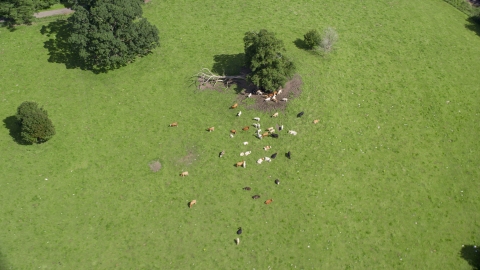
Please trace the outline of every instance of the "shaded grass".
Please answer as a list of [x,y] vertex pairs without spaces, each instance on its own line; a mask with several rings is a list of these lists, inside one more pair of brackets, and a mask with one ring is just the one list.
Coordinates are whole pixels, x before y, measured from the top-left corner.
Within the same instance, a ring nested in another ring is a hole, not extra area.
[[[2,254],[13,268],[53,267],[77,268],[203,269],[288,268],[309,269],[387,268],[410,269],[469,269],[471,263],[461,257],[462,244],[478,242],[478,129],[478,66],[479,40],[475,33],[465,28],[465,17],[441,1],[378,2],[372,0],[356,5],[343,1],[297,2],[281,5],[274,1],[224,2],[214,4],[152,1],[145,11],[147,18],[160,29],[162,48],[124,68],[105,74],[95,74],[49,62],[49,51],[42,46],[51,38],[40,34],[42,26],[20,27],[13,33],[1,32],[0,51],[4,64],[0,66],[0,111],[3,120],[12,115],[21,101],[32,100],[44,105],[57,129],[57,135],[44,145],[16,145],[6,127],[0,134],[2,174],[0,185]],[[296,62],[304,83],[302,95],[274,120],[266,114],[244,109],[240,118],[229,107],[236,99],[234,92],[198,91],[189,86],[187,78],[203,67],[211,68],[219,61],[228,73],[238,66],[216,60],[214,56],[235,56],[243,51],[242,39],[245,32],[262,28],[272,30],[284,41],[288,53]],[[335,26],[340,36],[338,47],[328,58],[317,57],[297,47],[292,43],[313,25]],[[256,116],[262,117],[262,128],[282,124],[299,132],[296,137],[281,133],[279,139],[256,140],[251,132],[241,133],[231,140],[227,131],[253,123]],[[271,163],[256,165],[255,160],[267,154],[260,148],[269,144],[280,156]],[[253,150],[245,169],[232,167],[244,150]],[[146,165],[158,157],[163,169],[153,174]],[[193,149],[197,155],[192,164],[182,161]],[[240,246],[233,244],[239,226],[243,228]],[[197,205],[189,210],[187,202],[197,199]],[[262,201],[272,197],[275,201],[266,207]],[[177,174],[188,169],[190,176],[182,178]],[[168,123],[179,122],[179,128],[168,128]],[[292,151],[291,161],[280,155]],[[217,153],[224,149],[227,155],[220,159]],[[210,126],[215,126],[215,132],[203,131]],[[261,195],[260,201],[250,199],[255,194]],[[299,111],[306,111],[302,118],[295,117]],[[277,187],[273,182],[276,177],[282,181]],[[310,123],[314,119],[321,119],[317,126]],[[245,186],[252,186],[252,191],[241,190]]]

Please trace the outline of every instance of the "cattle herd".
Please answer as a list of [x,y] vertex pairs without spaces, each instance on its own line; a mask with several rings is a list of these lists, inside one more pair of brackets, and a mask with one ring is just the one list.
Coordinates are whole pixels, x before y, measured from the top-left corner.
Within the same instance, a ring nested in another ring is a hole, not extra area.
[[[269,127],[264,130],[261,129],[260,118],[256,117],[252,120],[257,121],[251,125],[255,128],[254,134],[257,139],[261,140],[267,137],[275,138],[279,138],[279,135],[274,127]],[[276,152],[269,156],[267,155],[258,159],[256,162],[258,164],[262,164],[262,162],[270,162],[277,157],[278,152]],[[235,162],[234,166],[239,167],[246,168],[246,160]],[[230,137],[233,138],[238,132],[234,129],[230,129]],[[253,152],[247,151],[240,153],[240,157],[247,156]],[[188,205],[190,208],[198,202],[195,200],[191,200]],[[269,144],[263,147],[263,151],[268,151],[272,148]],[[217,155],[221,158],[225,156],[225,150],[223,150]],[[273,201],[272,197],[264,202],[267,205],[271,204]],[[174,122],[169,125],[169,127],[178,127],[178,122]],[[295,136],[297,132],[293,130],[289,130],[288,134]],[[212,132],[216,129],[213,127],[208,127],[205,131]],[[292,155],[290,151],[284,154],[289,159],[291,159]],[[278,131],[283,130],[283,125],[277,125],[276,127]],[[246,126],[241,129],[245,132],[249,130],[251,126]],[[235,109],[239,106],[236,102],[234,105],[230,106],[230,109]],[[187,171],[179,173],[183,177],[189,175]],[[270,117],[275,118],[279,116],[279,112],[276,112]],[[261,195],[253,195],[251,199],[259,199]],[[303,110],[302,112],[298,113],[296,117],[302,117],[304,114]],[[279,186],[281,180],[277,179],[273,182]],[[250,191],[252,187],[243,187],[243,190]],[[237,232],[238,235],[242,234],[242,230],[240,226]],[[240,239],[236,237],[235,242],[237,245],[240,243]],[[236,113],[236,116],[240,117],[242,113],[241,111]],[[316,119],[312,122],[316,124],[320,121]],[[248,142],[243,142],[244,145],[248,145]]]

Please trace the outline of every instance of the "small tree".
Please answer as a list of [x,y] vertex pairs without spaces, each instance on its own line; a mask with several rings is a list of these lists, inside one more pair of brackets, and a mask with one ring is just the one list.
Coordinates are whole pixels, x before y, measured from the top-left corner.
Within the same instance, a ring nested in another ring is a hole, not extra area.
[[47,141],[52,138],[55,134],[55,129],[51,121],[48,117],[47,111],[42,108],[39,108],[37,103],[33,102],[26,101],[21,104],[17,109],[16,119],[20,122],[21,127],[20,134],[23,140],[30,143],[42,143]]
[[321,40],[320,48],[326,53],[330,52],[331,51],[338,40],[338,34],[333,28],[329,27],[327,28],[326,28],[322,37]]
[[95,1],[92,0],[88,1],[78,1],[84,5],[77,4],[72,8],[76,11],[68,20],[71,26],[72,31],[68,41],[73,50],[85,63],[87,67],[94,69],[108,69],[117,68],[126,64],[134,61],[136,57],[146,55],[159,45],[158,29],[144,18],[142,18],[142,8],[139,0],[109,0]]
[[259,87],[267,91],[273,91],[284,85],[289,78],[291,78],[295,70],[295,64],[282,54],[285,50],[283,42],[275,37],[275,34],[264,29],[263,29],[258,32],[247,32],[244,37],[245,59],[247,67],[251,69],[251,73],[248,75],[247,79]]
[[310,49],[314,49],[321,45],[322,38],[320,34],[317,30],[311,30],[305,34],[304,37],[304,41],[306,46]]

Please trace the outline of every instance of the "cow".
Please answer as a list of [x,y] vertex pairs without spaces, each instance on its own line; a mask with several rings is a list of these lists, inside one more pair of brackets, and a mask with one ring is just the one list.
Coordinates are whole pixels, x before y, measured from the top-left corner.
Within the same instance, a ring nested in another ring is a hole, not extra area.
[[188,176],[189,175],[188,171],[184,171],[186,172],[182,172],[180,175],[181,177]]
[[265,201],[265,205],[266,203],[267,205],[271,203],[272,201],[273,203],[273,199],[269,199]]
[[303,116],[304,114],[303,110],[302,112],[298,113],[297,116],[298,118]]
[[312,123],[316,124],[320,121],[317,119],[316,119],[312,121],[314,122]]
[[237,167],[245,167],[245,161],[241,161],[239,162],[238,162],[234,165]]
[[214,127],[211,127],[206,129],[208,130],[206,131],[210,132],[214,131]]
[[189,208],[193,208],[191,207],[196,204],[196,200],[191,200],[193,201],[189,202]]
[[245,127],[241,129],[244,131],[248,131],[249,130],[249,126],[245,126]]
[[236,103],[229,108],[234,109],[238,107],[238,104]]
[[178,123],[176,122],[174,122],[170,124],[169,127],[178,127]]
[[279,113],[278,115],[278,112],[275,113],[271,116],[274,117],[278,117]]

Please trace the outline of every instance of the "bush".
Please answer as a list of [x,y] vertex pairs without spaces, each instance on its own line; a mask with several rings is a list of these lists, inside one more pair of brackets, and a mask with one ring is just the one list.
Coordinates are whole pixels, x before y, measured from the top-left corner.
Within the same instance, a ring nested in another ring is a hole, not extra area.
[[51,121],[48,117],[47,111],[42,108],[39,108],[37,103],[33,102],[26,101],[21,104],[17,109],[16,119],[20,122],[21,127],[20,132],[21,137],[25,142],[32,143],[42,143],[47,141],[52,138],[55,134],[55,129]]
[[320,33],[316,30],[311,30],[305,34],[304,37],[304,41],[306,46],[310,49],[314,49],[321,45],[321,43],[322,39]]
[[333,28],[329,27],[326,30],[325,28],[324,34],[322,37],[320,45],[320,48],[326,53],[331,51],[338,40],[338,35],[336,31]]

